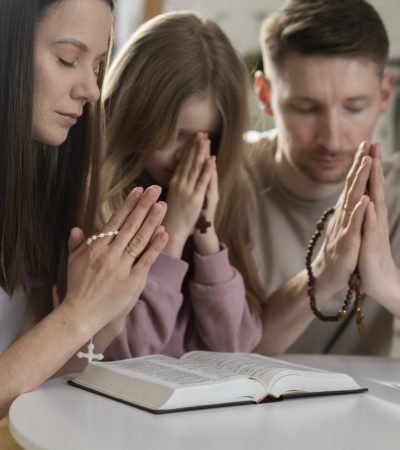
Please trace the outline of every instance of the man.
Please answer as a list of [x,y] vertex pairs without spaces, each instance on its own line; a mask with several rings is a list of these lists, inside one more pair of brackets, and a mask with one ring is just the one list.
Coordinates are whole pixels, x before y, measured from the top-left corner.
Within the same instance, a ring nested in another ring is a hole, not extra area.
[[[261,183],[261,235],[255,239],[254,255],[268,296],[263,313],[264,335],[256,351],[269,354],[285,352],[322,353],[387,354],[390,349],[392,332],[393,308],[386,309],[381,299],[363,298],[365,336],[358,336],[354,310],[335,322],[322,322],[311,311],[308,290],[310,286],[309,276],[305,268],[305,257],[308,244],[323,213],[337,202],[358,146],[362,141],[369,140],[378,118],[387,108],[395,80],[393,74],[384,70],[389,46],[386,30],[377,12],[365,0],[292,0],[265,21],[260,35],[265,72],[256,74],[256,91],[266,114],[273,115],[276,127],[275,134],[265,134],[252,151],[252,170]],[[357,172],[353,173],[335,213],[335,222],[342,224],[330,233],[330,244],[318,251],[319,241],[313,255],[318,255],[312,265],[315,277],[315,295],[317,308],[325,314],[335,315],[342,307],[348,281],[357,263],[362,235],[363,219],[369,199],[361,199],[373,162],[365,149],[359,158]],[[400,160],[396,157],[384,164],[386,180],[386,200],[389,211],[389,231],[392,251],[396,264],[400,259],[400,193],[397,186],[400,174]]]

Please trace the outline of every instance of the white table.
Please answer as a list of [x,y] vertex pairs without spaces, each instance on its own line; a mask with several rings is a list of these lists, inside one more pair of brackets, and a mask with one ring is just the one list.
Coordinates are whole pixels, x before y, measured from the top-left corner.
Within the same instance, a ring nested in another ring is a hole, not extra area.
[[298,363],[336,370],[385,382],[386,385],[368,381],[361,382],[371,389],[365,394],[292,399],[275,403],[218,408],[160,415],[154,415],[140,410],[67,385],[63,379],[49,381],[33,392],[22,395],[13,402],[9,415],[10,431],[17,442],[26,449],[79,450],[117,450],[121,449],[160,450],[242,450],[246,449],[297,450],[378,450],[400,449],[400,388],[390,387],[394,383],[400,385],[400,362],[384,358],[300,355],[286,355],[282,358]]

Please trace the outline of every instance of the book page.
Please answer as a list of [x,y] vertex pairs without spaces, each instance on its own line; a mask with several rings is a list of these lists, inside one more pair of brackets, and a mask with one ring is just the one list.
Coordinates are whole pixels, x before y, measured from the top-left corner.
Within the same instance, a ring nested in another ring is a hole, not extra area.
[[220,353],[193,351],[180,358],[186,362],[201,364],[238,375],[254,378],[264,382],[267,385],[276,375],[285,371],[289,371],[293,373],[314,373],[327,372],[322,370],[310,368],[284,361],[255,354],[239,353]]
[[202,362],[185,361],[167,356],[157,355],[141,357],[136,358],[106,363],[93,363],[91,364],[102,366],[111,366],[114,371],[137,377],[151,379],[159,382],[163,384],[167,382],[175,387],[180,387],[184,386],[214,382],[219,382],[231,379],[240,378],[237,374],[233,374],[223,368],[205,366]]

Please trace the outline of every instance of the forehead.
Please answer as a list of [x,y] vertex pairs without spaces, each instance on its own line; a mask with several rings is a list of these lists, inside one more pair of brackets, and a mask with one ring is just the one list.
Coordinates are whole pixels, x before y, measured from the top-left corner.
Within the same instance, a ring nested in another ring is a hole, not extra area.
[[37,39],[46,42],[51,43],[63,38],[71,38],[83,42],[89,49],[94,51],[100,49],[103,51],[107,49],[111,29],[112,17],[111,7],[103,0],[62,0],[53,4],[37,25]]
[[177,125],[181,129],[189,132],[204,131],[214,131],[218,128],[220,119],[219,118],[219,113],[214,102],[210,96],[204,97],[196,97],[189,98],[182,106]]
[[375,95],[379,93],[381,79],[378,66],[374,61],[366,58],[354,58],[335,56],[306,56],[293,53],[286,56],[281,67],[273,71],[271,75],[271,82],[277,85],[277,90],[284,95],[314,98],[323,98],[329,95],[343,98]]

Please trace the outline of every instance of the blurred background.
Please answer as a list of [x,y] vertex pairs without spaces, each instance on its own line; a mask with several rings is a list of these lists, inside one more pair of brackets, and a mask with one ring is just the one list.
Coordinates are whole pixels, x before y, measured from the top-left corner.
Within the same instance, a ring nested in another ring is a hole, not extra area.
[[[118,0],[116,15],[116,52],[121,47],[140,23],[162,12],[177,10],[191,10],[205,14],[217,22],[230,38],[234,45],[241,53],[246,60],[251,71],[255,70],[260,62],[258,39],[258,34],[262,21],[274,10],[284,4],[284,0],[138,0]],[[393,96],[389,110],[381,119],[375,131],[374,139],[383,143],[382,147],[385,154],[400,150],[400,28],[399,24],[400,12],[400,0],[368,0],[381,15],[388,31],[391,44],[389,67],[397,73],[397,88]],[[273,122],[268,120],[264,115],[254,113],[252,127],[259,130],[273,127]]]
[[[115,50],[119,51],[131,34],[141,23],[162,12],[177,10],[192,10],[206,15],[217,22],[230,38],[234,45],[238,49],[245,59],[252,73],[261,63],[259,51],[258,36],[261,23],[272,11],[284,4],[284,0],[140,0],[117,0],[116,21],[116,37]],[[388,111],[380,120],[374,134],[373,139],[382,142],[383,152],[387,155],[400,149],[400,8],[400,0],[368,0],[380,14],[387,28],[391,44],[389,68],[397,74],[397,87],[392,97],[391,104]],[[273,127],[273,122],[262,114],[258,114],[256,100],[254,103],[252,129],[263,130]],[[396,320],[392,352],[392,356],[400,358],[400,321]]]

